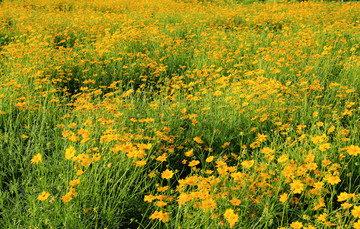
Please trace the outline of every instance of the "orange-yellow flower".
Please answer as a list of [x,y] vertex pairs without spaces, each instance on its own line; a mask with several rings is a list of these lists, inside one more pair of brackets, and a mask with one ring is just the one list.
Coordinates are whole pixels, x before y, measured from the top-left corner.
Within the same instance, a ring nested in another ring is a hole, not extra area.
[[139,160],[141,161],[136,161],[135,163],[136,167],[141,167],[145,165],[146,165],[147,161],[146,163],[146,160]]
[[294,229],[300,229],[304,226],[303,225],[302,223],[297,221],[298,222],[292,222],[294,223],[290,224],[290,227]]
[[193,140],[199,144],[204,143],[200,137],[197,137],[193,138]]
[[185,151],[185,156],[190,157],[193,155],[193,149],[190,150],[186,152]]
[[75,155],[76,151],[73,146],[70,146],[67,150],[66,148],[65,157],[66,159],[70,159]]
[[239,217],[238,215],[234,213],[233,209],[227,209],[224,214],[225,219],[229,222],[231,228],[236,224],[234,223],[238,222]]
[[325,222],[326,220],[327,214],[325,213],[321,214],[317,219],[319,221]]
[[247,169],[251,168],[254,164],[254,160],[249,160],[251,161],[246,160],[241,163],[241,165]]
[[342,205],[341,203],[341,207],[344,209],[347,209],[352,207],[353,205],[354,204],[347,203],[343,203]]
[[286,193],[283,194],[279,196],[281,197],[279,199],[281,203],[285,203],[286,202],[288,198],[288,194]]
[[62,197],[62,201],[65,203],[70,202],[72,199],[71,194],[72,196],[72,193],[68,193],[63,196]]
[[345,201],[351,197],[348,193],[344,192],[341,192],[337,197],[337,201],[340,202],[341,202]]
[[145,195],[144,198],[145,203],[146,202],[150,202],[151,203],[154,199],[155,201],[156,197],[152,195]]
[[293,190],[296,195],[297,193],[300,194],[304,189],[304,184],[302,184],[300,180],[294,180],[290,185],[292,190]]
[[48,198],[50,195],[51,194],[45,191],[43,191],[41,195],[38,196],[38,200],[43,201],[47,199],[48,199]]
[[79,184],[80,183],[80,179],[75,179],[69,182],[70,186],[75,186]]
[[232,204],[237,206],[241,204],[241,200],[235,197],[233,199],[229,201],[231,204],[232,202]]
[[213,161],[214,157],[213,156],[209,156],[206,160],[207,163],[209,163]]
[[151,219],[157,219],[163,222],[168,222],[169,220],[169,213],[161,211],[156,211],[148,218]]
[[172,178],[174,174],[171,170],[167,169],[161,174],[161,175],[163,179],[171,179]]
[[360,229],[360,220],[359,220],[353,224],[353,228],[356,229]]
[[42,162],[42,155],[40,153],[36,154],[33,158],[32,157],[31,164],[36,164],[40,162]]
[[194,161],[189,162],[188,166],[191,167],[192,167],[197,165],[201,162],[197,160],[192,160]]
[[345,149],[347,149],[347,153],[350,155],[357,156],[359,153],[360,155],[360,147],[352,145],[350,146],[349,146]]
[[355,218],[359,218],[360,216],[360,206],[354,206],[354,207],[351,212],[351,213]]
[[328,183],[332,185],[333,185],[337,184],[341,182],[341,180],[338,176],[334,176],[330,175],[325,178]]

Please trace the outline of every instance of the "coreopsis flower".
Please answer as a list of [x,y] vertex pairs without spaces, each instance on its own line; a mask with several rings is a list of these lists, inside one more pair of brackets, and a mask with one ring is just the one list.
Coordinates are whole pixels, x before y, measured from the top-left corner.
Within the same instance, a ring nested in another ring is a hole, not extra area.
[[304,226],[303,225],[302,223],[297,221],[298,222],[294,222],[290,224],[290,227],[294,229],[300,229]]
[[337,197],[337,201],[340,202],[341,202],[345,201],[351,197],[348,193],[344,192],[341,192]]
[[36,164],[40,162],[42,162],[42,155],[40,153],[36,154],[33,158],[32,157],[31,164]]
[[213,161],[214,157],[212,156],[208,156],[210,157],[206,158],[206,162],[209,163]]
[[156,204],[156,206],[161,207],[163,207],[167,205],[167,203],[163,201],[158,201]]
[[350,155],[357,156],[359,153],[360,155],[360,147],[352,145],[350,147],[349,145],[346,149],[348,154]]
[[190,150],[186,152],[185,151],[185,156],[190,157],[193,155],[193,149]]
[[331,148],[331,144],[329,143],[326,143],[319,145],[319,150],[324,152],[325,151]]
[[234,213],[233,209],[227,209],[224,214],[223,214],[225,218],[229,223],[231,228],[235,225],[236,222],[238,222],[239,217],[238,215]]
[[162,211],[156,211],[148,218],[151,219],[157,219],[163,222],[168,222],[169,220],[169,213]]
[[279,196],[281,197],[279,199],[281,203],[285,203],[286,202],[288,198],[288,194],[286,193],[283,194]]
[[139,160],[141,161],[136,161],[135,164],[136,167],[141,167],[145,165],[146,165],[147,161],[146,163],[146,160]]
[[341,207],[344,209],[347,209],[352,207],[353,205],[354,204],[347,203],[343,203],[342,205],[341,203]]
[[43,191],[41,195],[38,196],[38,200],[43,201],[47,199],[48,199],[48,198],[50,195],[51,194],[45,191]]
[[188,166],[191,167],[192,167],[197,165],[201,162],[197,160],[192,160],[194,161],[189,162]]
[[353,224],[353,228],[356,229],[360,229],[360,220],[359,220]]
[[328,183],[332,185],[333,185],[337,184],[341,182],[341,180],[338,176],[334,176],[330,175],[325,178]]
[[69,182],[70,186],[75,186],[79,184],[80,183],[80,179],[75,179]]
[[187,202],[192,200],[193,198],[191,194],[181,193],[179,196],[177,201],[179,205],[185,204]]
[[351,210],[351,214],[356,218],[360,218],[360,206],[353,206],[355,207]]
[[76,151],[73,146],[70,146],[70,147],[66,149],[65,153],[65,157],[66,159],[70,159],[75,156]]
[[65,203],[70,202],[72,199],[71,195],[72,197],[72,193],[68,192],[70,193],[68,193],[63,196],[62,197],[62,201]]
[[249,160],[251,161],[246,160],[241,163],[241,165],[247,169],[251,168],[254,164],[254,160]]
[[167,169],[161,174],[161,175],[163,179],[171,179],[172,178],[174,174],[171,170]]
[[320,221],[325,222],[326,220],[327,214],[325,213],[321,214],[317,219],[317,221]]
[[292,190],[293,190],[295,194],[299,194],[304,190],[304,186],[303,182],[302,184],[300,180],[294,180],[290,185]]
[[200,144],[204,143],[200,137],[196,137],[192,139],[199,144]]
[[233,199],[229,201],[231,204],[232,202],[232,204],[237,206],[241,204],[241,200],[235,197]]
[[150,202],[151,203],[154,199],[155,201],[156,197],[152,195],[145,195],[144,198],[145,203],[146,202]]

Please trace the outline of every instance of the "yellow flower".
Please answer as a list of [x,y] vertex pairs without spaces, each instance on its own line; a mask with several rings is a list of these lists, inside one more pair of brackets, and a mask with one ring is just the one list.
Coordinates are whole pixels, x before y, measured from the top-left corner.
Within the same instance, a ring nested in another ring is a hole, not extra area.
[[167,169],[161,174],[161,175],[163,179],[171,179],[172,178],[174,174],[171,170]]
[[360,229],[360,220],[359,220],[353,224],[353,228],[356,229]]
[[238,222],[239,217],[238,215],[234,213],[233,209],[227,209],[224,214],[223,214],[225,218],[229,223],[231,228],[235,225],[236,222]]
[[232,202],[232,204],[237,206],[241,204],[241,200],[235,197],[233,199],[229,201],[231,204]]
[[191,157],[193,154],[193,149],[190,150],[186,152],[185,153],[186,158],[187,157]]
[[304,226],[303,225],[302,223],[297,221],[298,222],[292,222],[294,223],[290,224],[290,227],[294,229],[300,229]]
[[76,174],[78,175],[82,175],[84,173],[83,170],[79,169],[79,171],[78,169]]
[[268,147],[264,147],[266,148],[263,148],[260,152],[266,155],[273,155],[275,151],[275,150]]
[[181,193],[179,196],[177,201],[179,205],[185,204],[186,202],[191,201],[193,197],[192,196],[192,195],[184,193]]
[[51,194],[45,191],[43,191],[41,195],[38,196],[38,200],[43,201],[47,199],[48,199],[48,198],[50,195]]
[[279,199],[281,203],[285,203],[286,202],[288,198],[288,194],[286,193],[283,194],[279,196],[281,197]]
[[227,142],[223,144],[222,147],[223,148],[225,148],[230,145],[230,142]]
[[80,183],[80,179],[75,179],[69,182],[70,186],[75,186],[79,184]]
[[325,178],[328,183],[332,185],[333,185],[337,184],[341,182],[341,179],[339,177],[330,175]]
[[213,94],[213,96],[218,96],[222,95],[222,92],[218,90],[219,91],[215,91]]
[[344,209],[347,209],[352,207],[353,205],[354,204],[347,203],[343,203],[342,205],[341,203],[341,207]]
[[289,155],[287,154],[286,154],[282,155],[282,156],[278,158],[278,162],[281,163],[286,162],[288,159]]
[[360,206],[354,206],[354,207],[351,212],[351,213],[355,218],[359,218],[360,216]]
[[63,196],[62,197],[62,201],[65,203],[70,202],[72,199],[71,195],[73,194],[70,193],[68,193]]
[[327,214],[325,213],[321,214],[317,219],[319,221],[325,222],[326,220]]
[[325,144],[321,144],[319,147],[319,150],[324,152],[325,151],[331,148],[331,144],[329,143],[323,143]]
[[145,195],[144,197],[144,201],[147,202],[151,202],[156,199],[156,197],[152,195]]
[[206,160],[207,163],[209,163],[213,161],[214,157],[213,156],[209,156]]
[[201,162],[197,160],[192,160],[194,161],[189,162],[188,166],[191,167],[192,167],[197,165]]
[[193,138],[193,140],[199,144],[204,143],[200,137],[197,137]]
[[337,201],[340,202],[346,201],[346,200],[350,198],[350,195],[349,194],[345,192],[341,192],[340,195],[337,196]]
[[254,164],[254,160],[251,160],[249,161],[246,160],[242,162],[241,165],[247,169],[251,168]]
[[66,148],[65,157],[66,159],[70,159],[75,155],[76,151],[73,146],[70,146],[67,150]]
[[22,135],[21,138],[26,139],[30,137],[26,135]]
[[168,222],[169,220],[169,213],[161,211],[156,211],[148,218],[151,219],[157,219],[163,222]]
[[141,161],[136,161],[135,163],[136,167],[141,167],[145,165],[146,165],[147,161],[146,163],[146,160],[139,160]]
[[77,194],[74,188],[70,187],[70,189],[69,193],[74,196],[75,196],[76,198]]
[[352,145],[350,147],[349,145],[346,149],[348,154],[350,155],[357,156],[359,153],[360,155],[360,147]]
[[300,194],[304,189],[304,184],[302,184],[300,180],[294,180],[290,185],[292,190],[293,190],[296,195],[297,193]]
[[38,162],[42,162],[42,155],[39,153],[33,157],[31,161],[31,164],[37,164]]
[[167,203],[163,201],[158,201],[156,204],[156,206],[161,207],[163,207],[167,205]]

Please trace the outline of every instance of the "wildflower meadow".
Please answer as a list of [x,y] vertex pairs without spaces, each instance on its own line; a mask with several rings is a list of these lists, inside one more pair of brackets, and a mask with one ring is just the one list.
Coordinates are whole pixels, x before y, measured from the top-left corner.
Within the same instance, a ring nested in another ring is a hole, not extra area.
[[283,0],[248,2],[225,0],[3,0],[0,4],[0,228],[66,228],[70,229],[95,228],[183,229],[244,228],[304,229],[325,228],[360,228],[360,6],[358,2],[288,1]]

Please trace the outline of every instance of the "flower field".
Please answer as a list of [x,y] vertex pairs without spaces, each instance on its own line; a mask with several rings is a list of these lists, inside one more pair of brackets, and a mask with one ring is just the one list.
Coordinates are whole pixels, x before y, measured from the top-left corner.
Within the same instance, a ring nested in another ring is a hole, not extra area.
[[357,2],[306,2],[292,3],[278,2],[239,4],[233,1],[157,0],[95,0],[21,0],[1,2],[0,10],[0,228],[138,228],[142,229],[159,228],[180,229],[207,228],[360,228],[360,7]]

